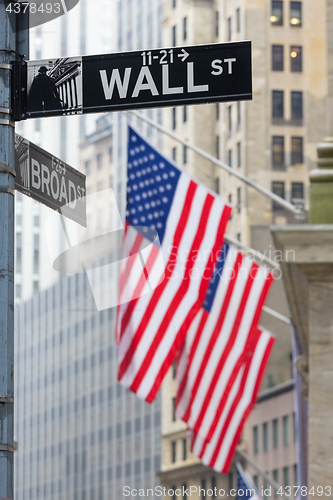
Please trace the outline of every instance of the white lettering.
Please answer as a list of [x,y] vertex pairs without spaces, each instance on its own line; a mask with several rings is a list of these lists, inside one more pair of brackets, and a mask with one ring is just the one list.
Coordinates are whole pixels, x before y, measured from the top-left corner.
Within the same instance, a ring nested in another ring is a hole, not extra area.
[[61,202],[64,197],[66,206],[68,203],[67,192],[65,180],[65,177],[62,177],[61,180],[61,184],[60,193],[59,202]]
[[190,486],[190,496],[192,496],[192,492],[195,493],[193,492],[197,492],[198,489],[197,486]]
[[[68,182],[69,194],[69,207],[74,209],[76,206],[76,193],[75,186],[73,182],[69,180]],[[74,195],[73,199],[71,195],[73,193]]]
[[131,73],[132,68],[125,68],[124,79],[122,82],[120,75],[119,70],[120,69],[116,68],[112,70],[110,82],[108,83],[107,75],[106,70],[100,70],[100,74],[103,88],[105,97],[106,100],[110,100],[112,97],[115,85],[117,86],[118,92],[121,99],[126,98],[128,90],[129,81]]
[[[143,90],[150,90],[151,94],[154,96],[159,94],[149,68],[147,66],[143,66],[140,71],[135,87],[133,92],[132,97],[138,97],[139,93]],[[146,79],[148,83],[143,83],[144,79]]]
[[228,74],[232,74],[232,63],[235,62],[236,62],[236,58],[230,58],[228,59],[223,59],[225,60],[223,61],[228,63]]
[[167,65],[162,66],[162,91],[163,95],[176,94],[180,94],[184,92],[184,88],[182,87],[175,87],[173,88],[169,87],[169,65],[165,64]]
[[194,63],[192,62],[188,62],[187,65],[187,77],[188,91],[189,93],[198,92],[205,92],[209,90],[209,86],[207,85],[195,85],[194,82]]
[[[58,176],[56,172],[53,170],[51,174],[51,182],[50,180],[51,187],[51,192],[54,199],[57,200],[59,196],[59,189],[60,189]],[[54,191],[54,179],[56,182],[56,191]]]
[[32,158],[31,160],[32,168],[32,183],[31,183],[33,188],[40,189],[41,182],[40,175],[40,166],[37,160],[36,160]]
[[221,65],[223,61],[219,59],[215,59],[217,60],[212,61],[211,65],[214,70],[216,71],[211,71],[211,74],[215,76],[221,75],[223,71],[223,67]]
[[50,173],[48,167],[43,164],[41,166],[42,172],[41,176],[42,180],[42,190],[43,194],[45,192],[44,188],[46,185],[46,190],[48,195],[50,196],[50,191],[49,187],[50,179]]
[[123,495],[125,496],[129,496],[131,495],[131,491],[129,486],[124,486],[123,489]]

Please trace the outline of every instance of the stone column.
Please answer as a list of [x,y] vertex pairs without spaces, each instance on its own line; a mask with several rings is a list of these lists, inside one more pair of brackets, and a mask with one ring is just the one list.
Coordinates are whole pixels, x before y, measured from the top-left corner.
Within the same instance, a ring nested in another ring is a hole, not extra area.
[[[331,486],[333,491],[333,339],[333,224],[309,225],[275,227],[271,228],[275,246],[283,252],[285,260],[282,264],[283,278],[293,322],[302,336],[307,349],[309,373],[308,380],[309,421],[308,438],[308,489],[314,488],[317,493],[317,487]],[[327,498],[333,499],[333,494],[327,489]],[[318,498],[316,493],[313,498]]]

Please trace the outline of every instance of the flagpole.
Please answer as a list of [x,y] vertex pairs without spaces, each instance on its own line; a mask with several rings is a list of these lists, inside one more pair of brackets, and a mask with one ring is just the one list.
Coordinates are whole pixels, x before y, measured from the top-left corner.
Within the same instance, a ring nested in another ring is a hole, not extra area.
[[233,168],[201,149],[180,137],[155,121],[140,113],[135,111],[128,111],[133,115],[149,124],[169,136],[191,149],[203,157],[225,170],[232,175],[238,178],[248,185],[255,189],[259,192],[295,214],[298,215],[302,215],[303,211],[297,208],[291,203],[287,201],[263,187],[254,182],[240,172]]
[[244,451],[239,448],[241,447],[237,447],[236,453],[261,475],[261,476],[277,490],[282,489],[282,493],[281,496],[285,498],[287,500],[292,500],[292,497],[289,496],[284,493],[284,491],[283,487],[276,482],[273,478],[256,464]]

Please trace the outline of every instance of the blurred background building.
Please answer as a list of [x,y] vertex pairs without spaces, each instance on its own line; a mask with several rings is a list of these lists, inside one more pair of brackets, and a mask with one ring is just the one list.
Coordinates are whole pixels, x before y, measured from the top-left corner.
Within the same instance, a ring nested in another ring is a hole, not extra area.
[[[168,373],[157,401],[151,406],[144,404],[117,384],[114,339],[114,310],[97,311],[86,275],[62,276],[52,269],[43,229],[49,209],[16,193],[16,302],[27,301],[16,307],[15,429],[18,448],[15,456],[17,499],[91,499],[121,498],[123,484],[146,488],[161,483],[169,487],[188,485],[229,489],[237,486],[234,464],[228,476],[214,473],[191,455],[185,425],[175,419],[175,384],[173,370]],[[315,166],[317,143],[325,136],[327,80],[326,39],[326,2],[275,0],[99,0],[88,5],[88,0],[81,0],[69,14],[31,31],[31,59],[59,57],[227,41],[250,39],[253,45],[253,101],[147,110],[145,114],[287,200],[303,200],[306,208],[308,201],[308,171]],[[88,195],[112,187],[117,204],[95,209],[94,231],[111,230],[118,211],[124,218],[126,197],[127,125],[131,123],[154,145],[163,149],[166,155],[234,205],[227,233],[272,258],[276,257],[269,232],[269,224],[300,223],[291,214],[185,147],[125,112],[98,116],[76,117],[37,119],[18,124],[17,131],[86,174]],[[261,323],[277,337],[270,363],[263,383],[264,392],[248,422],[241,445],[249,455],[283,484],[294,484],[295,447],[293,429],[293,400],[290,327],[264,313]],[[284,315],[289,316],[281,280],[277,280],[266,303]],[[60,253],[65,247],[59,234],[54,234]],[[278,449],[274,445],[276,424],[279,432]],[[282,440],[288,424],[288,445]],[[116,276],[103,276],[116,284]]]
[[[253,66],[253,101],[181,107],[163,110],[163,125],[178,135],[206,151],[259,184],[291,202],[302,201],[308,211],[308,186],[309,172],[316,165],[316,145],[326,134],[327,64],[326,1],[322,0],[314,5],[311,1],[269,0],[208,1],[196,0],[169,0],[164,2],[163,29],[163,46],[183,46],[204,43],[252,40]],[[294,215],[195,153],[175,140],[163,135],[164,152],[185,169],[233,204],[232,218],[227,227],[227,233],[247,245],[278,261],[282,259],[275,251],[269,231],[270,224],[300,224],[308,219],[297,220]],[[188,453],[186,460],[182,459],[181,444],[186,437],[186,426],[180,422],[173,422],[172,406],[175,396],[175,384],[170,373],[162,388],[163,428],[163,456],[161,480],[169,485],[177,477],[187,483],[207,481],[211,473]],[[285,383],[292,377],[290,326],[263,313],[260,323],[277,337],[261,389]],[[264,469],[278,475],[280,483],[293,485],[296,479],[292,471],[295,448],[283,465],[281,459],[266,463],[266,455],[260,463]],[[276,279],[266,302],[268,306],[288,317],[289,313],[281,279]],[[244,449],[251,454],[251,421],[244,433]],[[265,419],[266,410],[262,402],[252,415]],[[270,419],[282,419],[279,407],[274,404]],[[225,478],[224,484],[236,484],[233,469],[228,482]],[[291,412],[293,392],[289,392],[288,408]]]

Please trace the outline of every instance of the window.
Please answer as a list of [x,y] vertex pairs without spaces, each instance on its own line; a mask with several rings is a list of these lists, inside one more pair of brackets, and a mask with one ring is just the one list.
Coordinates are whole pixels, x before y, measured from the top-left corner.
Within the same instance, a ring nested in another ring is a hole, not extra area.
[[283,71],[284,69],[284,49],[283,45],[272,45],[272,71]]
[[89,160],[85,162],[85,169],[86,175],[89,175],[90,173],[90,168],[91,164],[90,160]]
[[218,195],[220,191],[220,179],[221,178],[217,177],[215,179],[215,191]]
[[289,443],[289,420],[288,416],[284,416],[283,419],[283,441],[285,446],[287,446]]
[[291,57],[290,64],[291,64],[290,69],[293,72],[302,72],[302,47],[300,46],[291,46],[290,49],[290,59]]
[[187,106],[184,106],[183,109],[183,122],[185,123],[187,120]]
[[175,379],[176,379],[176,369],[177,365],[176,360],[175,360],[172,365],[172,378]]
[[174,485],[171,487],[174,493],[172,497],[172,500],[177,500],[177,497],[175,492],[176,488],[176,486]]
[[187,38],[187,17],[183,18],[183,40],[186,40]]
[[187,498],[187,492],[186,494],[187,487],[187,483],[183,483],[182,485],[183,495],[183,500],[186,500]]
[[289,485],[289,467],[284,467],[283,470],[283,481],[284,487],[290,486]]
[[237,166],[238,168],[241,167],[241,144],[239,141],[237,144]]
[[218,122],[220,115],[220,110],[219,103],[217,103],[215,104],[216,108],[216,119]]
[[215,36],[218,37],[219,35],[219,12],[217,11],[215,11]]
[[228,130],[230,134],[232,130],[232,106],[228,106]]
[[[284,199],[285,197],[285,183],[282,181],[273,181],[272,184],[272,192],[278,196]],[[273,422],[273,438],[274,448],[276,448],[275,443],[275,437],[279,437],[274,435],[276,431],[277,433],[278,425],[278,421],[275,419]],[[277,210],[283,210],[283,207],[279,204],[273,200],[272,205],[272,210],[276,211]],[[276,424],[276,428],[275,430],[275,426]]]
[[98,154],[96,159],[97,163],[97,166],[98,170],[102,169],[102,154]]
[[292,183],[291,198],[292,203],[294,199],[304,199],[304,187],[303,183],[299,182],[294,182]]
[[284,93],[283,91],[273,90],[272,93],[272,117],[275,118],[283,118],[284,116]]
[[112,163],[113,152],[113,148],[111,146],[108,150],[109,162]]
[[176,108],[172,108],[172,129],[175,130],[176,128]]
[[200,495],[202,492],[202,498],[205,500],[206,498],[206,481],[207,480],[203,479],[201,481],[201,490],[203,491],[199,491]]
[[176,26],[173,26],[172,29],[172,46],[176,46]]
[[[232,207],[232,194],[229,194],[228,197],[228,202]],[[231,210],[230,219],[231,220],[233,215],[232,212]]]
[[239,188],[241,187],[237,188],[237,213],[240,213],[241,211],[241,188]]
[[283,4],[282,0],[272,0],[270,21],[273,26],[282,26],[283,24]]
[[172,421],[176,421],[176,398],[174,398],[176,397],[172,398]]
[[253,481],[256,489],[258,492],[259,488],[259,479],[258,475],[254,475],[253,477]]
[[[278,433],[278,419],[274,419],[273,422],[273,448],[278,448],[278,440],[279,442]],[[283,191],[284,189],[284,183],[282,183],[283,185]],[[272,191],[275,192],[274,189],[274,185]]]
[[268,423],[266,422],[264,423],[263,424],[263,448],[266,453],[268,450]]
[[175,147],[173,148],[172,149],[172,160],[175,161],[176,161],[177,155],[177,148]]
[[183,460],[186,460],[187,458],[187,442],[186,438],[184,438],[182,443],[183,445]]
[[298,120],[303,118],[303,95],[301,91],[292,91],[291,94],[291,116],[293,120]]
[[228,150],[228,164],[231,168],[232,166],[232,150],[230,150],[232,149]]
[[237,8],[236,11],[236,29],[239,34],[240,31],[240,8]]
[[187,162],[187,146],[185,145],[183,145],[183,164],[186,164]]
[[215,150],[216,158],[219,159],[220,155],[220,137],[218,136],[216,136],[215,145]]
[[227,22],[228,24],[228,40],[231,41],[232,37],[232,21],[231,17],[229,17]]
[[302,3],[298,1],[291,1],[290,4],[290,25],[294,27],[301,27],[302,25]]
[[175,463],[176,461],[176,441],[172,441],[171,444],[171,459],[172,463]]
[[241,104],[239,100],[237,103],[237,124],[238,128],[239,128],[241,121]]
[[[273,478],[276,483],[279,483],[279,477],[278,470],[276,469],[274,470],[273,471]],[[278,498],[277,491],[278,490],[274,489],[274,498]]]
[[258,454],[259,448],[259,441],[258,426],[254,426],[253,429],[253,450],[254,454]]
[[217,477],[213,476],[211,478],[211,488],[213,492],[212,498],[216,498],[215,492],[216,484],[216,478]]
[[233,472],[229,472],[228,476],[228,480],[229,492],[232,488],[233,490],[233,482],[234,484],[233,477]]
[[172,8],[176,8],[176,0],[172,0]]
[[296,462],[293,466],[293,473],[294,477],[293,479],[294,485],[298,485],[298,467]]
[[272,139],[272,160],[273,168],[276,167],[279,169],[284,166],[284,137],[282,136],[273,136]]
[[291,140],[291,164],[294,165],[303,163],[303,138],[301,137],[292,137]]

